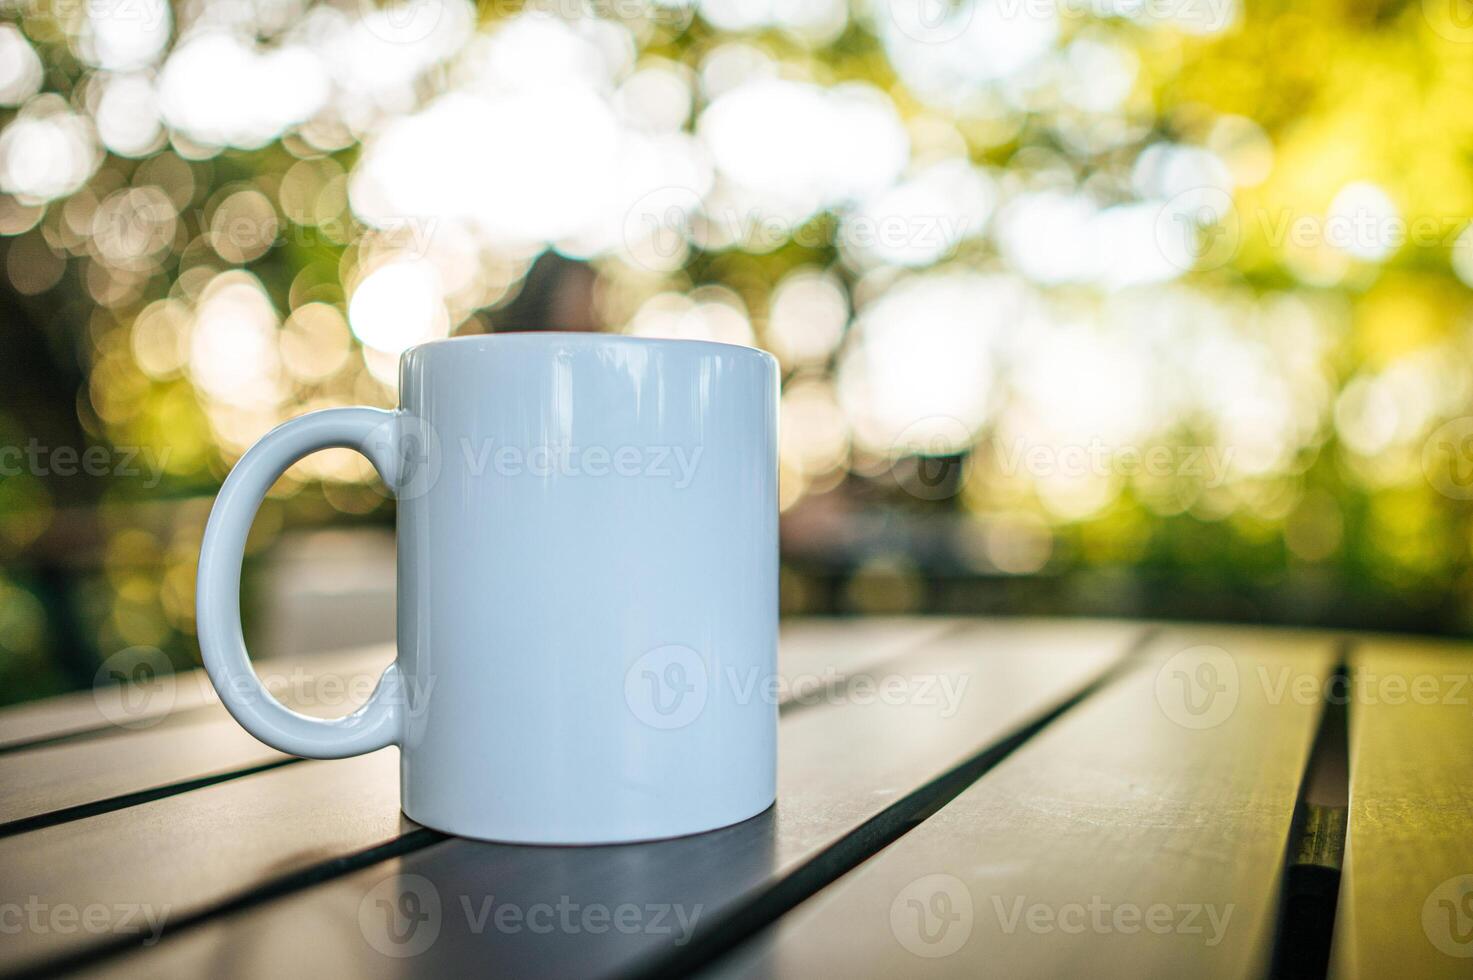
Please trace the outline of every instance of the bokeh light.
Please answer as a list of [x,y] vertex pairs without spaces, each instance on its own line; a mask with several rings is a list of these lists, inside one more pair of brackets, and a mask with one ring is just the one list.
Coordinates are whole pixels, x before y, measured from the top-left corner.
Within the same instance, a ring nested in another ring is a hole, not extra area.
[[[793,593],[865,609],[910,608],[946,576],[1003,577],[1119,612],[1142,592],[1129,576],[1162,576],[1236,616],[1276,609],[1279,595],[1335,595],[1348,616],[1376,608],[1473,624],[1473,524],[1460,491],[1473,462],[1444,429],[1473,414],[1473,184],[1467,167],[1469,47],[1429,4],[1384,11],[1382,21],[1337,7],[1311,17],[1282,5],[1007,2],[1003,0],[653,0],[640,4],[477,4],[464,0],[0,4],[0,267],[16,313],[14,375],[51,365],[46,421],[0,404],[0,444],[24,446],[29,433],[156,453],[158,481],[106,479],[87,486],[24,473],[0,484],[0,547],[17,630],[0,655],[32,664],[51,635],[27,570],[54,559],[53,529],[82,509],[156,504],[173,516],[141,537],[128,517],[98,523],[97,576],[73,598],[97,643],[156,642],[189,656],[189,584],[202,506],[228,466],[269,427],[313,407],[395,404],[398,356],[411,345],[460,333],[568,327],[763,346],[782,364],[782,508]],[[371,467],[349,453],[326,453],[295,466],[262,511],[258,548],[286,527],[391,517]],[[834,574],[843,588],[809,588],[800,579]]]

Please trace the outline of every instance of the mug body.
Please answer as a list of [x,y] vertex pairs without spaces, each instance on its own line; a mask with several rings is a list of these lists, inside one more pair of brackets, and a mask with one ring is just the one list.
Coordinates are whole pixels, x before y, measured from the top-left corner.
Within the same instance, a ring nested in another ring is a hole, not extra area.
[[410,349],[400,363],[403,471],[398,491],[399,667],[407,704],[401,743],[403,809],[420,824],[454,834],[508,842],[580,844],[646,840],[704,831],[746,819],[770,806],[775,795],[777,582],[777,363],[761,351],[724,344],[549,332],[456,338]]

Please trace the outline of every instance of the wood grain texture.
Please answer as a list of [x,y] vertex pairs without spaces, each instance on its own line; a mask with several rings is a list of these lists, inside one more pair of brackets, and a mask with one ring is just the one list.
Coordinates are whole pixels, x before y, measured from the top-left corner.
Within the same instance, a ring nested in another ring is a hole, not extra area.
[[[238,726],[212,694],[203,700],[190,695],[172,699],[186,706],[179,717],[164,725],[166,715],[134,711],[129,727],[116,727],[84,739],[68,740],[0,754],[0,833],[9,832],[6,825],[134,794],[162,791],[172,785],[186,784],[284,760],[288,757],[263,745]],[[390,653],[385,647],[323,655],[316,659],[263,663],[263,672],[281,700],[296,710],[319,716],[341,715],[354,709],[369,695]],[[192,673],[179,676],[179,690],[193,692],[197,679]]]
[[257,741],[227,716],[195,724],[171,726],[111,738],[59,744],[0,757],[0,834],[13,832],[11,825],[152,789],[222,775],[289,758]]
[[174,674],[175,695],[165,704],[162,698],[152,704],[124,707],[121,688],[111,686],[69,693],[0,709],[0,751],[9,751],[29,744],[76,736],[96,731],[120,732],[129,730],[129,725],[143,726],[172,712],[182,713],[206,704],[213,699],[203,669]]
[[1473,976],[1473,644],[1370,637],[1353,649],[1348,694],[1350,733],[1350,803],[1331,974],[1341,978]]
[[[148,685],[135,688],[111,684],[0,710],[0,751],[6,755],[23,750],[30,743],[51,743],[60,739],[124,735],[179,721],[190,723],[227,716],[203,669],[195,669],[165,676]],[[326,716],[351,710],[342,699],[343,689],[334,685],[334,678],[353,682],[348,693],[359,691],[363,680],[371,681],[394,654],[389,645],[323,653],[312,656],[261,660],[257,671],[269,680],[287,703],[304,713]]]
[[[916,829],[802,906],[715,968],[722,976],[766,976],[1245,977],[1262,976],[1270,957],[1282,871],[1297,794],[1319,717],[1322,681],[1333,667],[1334,644],[1325,636],[1231,629],[1168,630],[1128,675],[1067,713]],[[1311,696],[1295,698],[1296,683]],[[1206,684],[1219,692],[1209,703]]]
[[[390,841],[414,826],[398,812],[398,751],[392,748],[341,762],[305,762],[213,785],[204,789],[0,840],[1,901],[39,904],[42,917],[6,939],[2,971],[37,969],[52,958],[129,936],[145,940],[154,922],[178,921],[283,875]],[[87,909],[100,909],[98,923],[86,929],[53,920],[52,915],[77,916]]]
[[[260,743],[238,726],[208,689],[208,678],[198,671],[175,676],[173,693],[157,692],[160,703],[168,699],[183,716],[167,726],[157,704],[138,702],[127,716],[131,727],[113,728],[83,740],[71,740],[0,754],[0,835],[11,822],[26,821],[133,794],[146,793],[283,761],[288,757]],[[801,703],[821,700],[827,687],[839,682],[846,673],[884,660],[958,625],[955,620],[894,617],[872,621],[796,622],[784,629],[781,660],[785,691],[793,692]],[[263,672],[280,698],[296,710],[319,716],[344,714],[358,707],[371,691],[392,651],[385,646],[301,660],[263,663]],[[90,717],[75,706],[54,717],[75,722]],[[118,693],[108,689],[101,697],[116,698]],[[200,696],[197,685],[206,684],[206,695]]]
[[[383,845],[413,826],[398,813],[396,750],[344,763],[303,763],[0,840],[0,900],[36,894],[51,907],[146,907],[177,921],[282,877],[349,853]],[[218,703],[201,702],[185,724],[121,730],[104,736],[0,755],[0,777],[8,791],[0,807],[11,819],[228,768],[283,758],[239,729]],[[784,631],[781,660],[784,689],[819,698],[844,676],[956,628],[954,620],[893,619],[868,624],[858,620],[796,624]],[[322,716],[342,713],[367,694],[390,650],[380,647],[328,657],[274,672],[284,683],[275,689],[292,707]],[[137,918],[98,930],[27,929],[6,944],[0,972],[115,941],[117,931],[137,925]]]
[[778,805],[755,819],[714,833],[648,844],[589,848],[539,848],[450,840],[236,914],[210,920],[153,946],[110,958],[87,971],[98,975],[195,974],[248,977],[448,975],[603,976],[655,961],[689,938],[763,902],[797,874],[814,873],[841,842],[870,847],[861,838],[877,815],[1075,692],[1124,654],[1140,630],[1126,624],[1023,622],[976,624],[935,636],[907,656],[861,671],[814,707],[781,715]]
[[[147,731],[178,715],[183,724],[228,717],[203,669],[177,672],[156,688],[130,693],[115,684],[0,709],[0,753],[13,751],[29,742],[44,742],[85,733],[102,737]],[[785,675],[821,678],[828,671],[850,670],[894,655],[926,638],[956,627],[960,620],[951,617],[894,617],[785,619],[782,630],[782,671]],[[282,701],[299,711],[321,717],[345,713],[360,703],[394,653],[392,645],[378,645],[299,657],[261,660],[256,667]]]
[[967,623],[965,618],[894,616],[841,618],[821,617],[788,619],[783,621],[780,638],[779,671],[785,682],[784,690],[801,696],[806,692],[817,692],[825,683],[905,654]]

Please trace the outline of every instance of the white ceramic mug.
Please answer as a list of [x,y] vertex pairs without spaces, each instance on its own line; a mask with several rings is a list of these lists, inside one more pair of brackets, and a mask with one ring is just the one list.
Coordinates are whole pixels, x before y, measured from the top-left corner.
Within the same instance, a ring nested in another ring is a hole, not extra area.
[[[777,580],[777,367],[771,355],[736,345],[541,331],[458,338],[413,347],[401,358],[399,411],[344,407],[305,415],[274,429],[241,458],[221,488],[203,538],[197,593],[198,632],[205,665],[228,710],[255,737],[282,751],[313,758],[337,758],[399,745],[403,810],[415,822],[454,834],[508,842],[582,844],[656,839],[713,829],[749,818],[771,806],[775,795]],[[243,549],[253,516],[270,486],[295,460],[326,447],[350,447],[368,456],[398,500],[398,654],[366,704],[348,716],[324,721],[290,711],[271,696],[253,673],[242,637],[238,598]]]

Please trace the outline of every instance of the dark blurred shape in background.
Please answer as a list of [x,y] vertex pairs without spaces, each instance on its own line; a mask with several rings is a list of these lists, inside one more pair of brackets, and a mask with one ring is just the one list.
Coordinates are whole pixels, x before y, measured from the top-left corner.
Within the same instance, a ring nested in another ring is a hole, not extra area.
[[[606,330],[762,345],[782,361],[783,602],[786,612],[956,611],[1090,613],[1300,622],[1444,632],[1469,630],[1473,479],[1473,186],[1467,161],[1473,130],[1473,29],[1454,3],[1241,3],[1236,0],[553,0],[549,3],[339,0],[0,0],[0,703],[90,685],[109,655],[156,646],[181,667],[195,662],[192,576],[208,502],[232,461],[273,424],[312,409],[347,404],[394,405],[396,357],[410,344],[451,334],[530,329]],[[256,522],[245,596],[263,654],[386,639],[392,628],[393,508],[364,459],[338,450],[307,459],[282,480]]]

